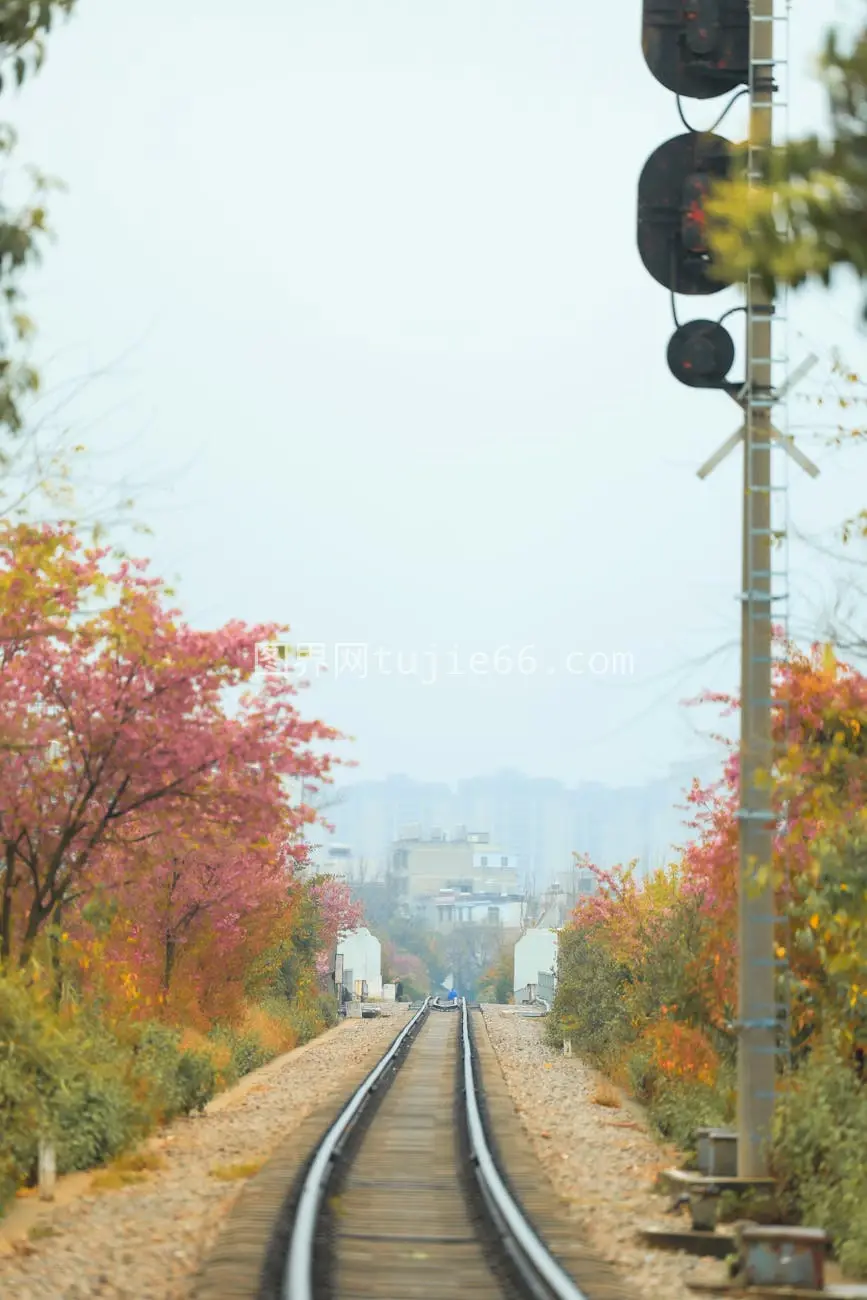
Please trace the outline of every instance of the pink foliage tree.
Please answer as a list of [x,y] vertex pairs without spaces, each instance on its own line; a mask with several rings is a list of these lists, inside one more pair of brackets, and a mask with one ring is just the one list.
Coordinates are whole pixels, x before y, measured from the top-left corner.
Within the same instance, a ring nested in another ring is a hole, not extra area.
[[[146,575],[146,562],[124,560],[111,567],[107,551],[84,551],[73,536],[59,528],[20,533],[0,547],[0,591],[7,593],[0,619],[0,961],[15,951],[26,962],[39,932],[71,902],[86,897],[98,882],[128,881],[140,844],[148,843],[153,876],[139,885],[143,908],[173,889],[178,916],[204,905],[223,910],[222,926],[230,928],[244,892],[273,888],[279,876],[271,848],[278,829],[286,842],[297,841],[311,810],[286,807],[282,778],[301,775],[311,782],[326,781],[333,760],[315,747],[338,736],[332,728],[302,718],[295,705],[296,688],[286,679],[268,678],[257,692],[245,692],[230,712],[226,700],[252,679],[255,643],[273,639],[283,629],[232,622],[214,631],[194,630],[168,604],[162,582]],[[177,850],[179,834],[186,840],[183,856]]]
[[321,920],[322,945],[317,958],[317,969],[320,975],[326,975],[330,968],[331,954],[343,936],[359,928],[364,920],[364,910],[362,904],[353,900],[347,884],[332,877],[325,877],[310,886],[311,895],[318,908]]

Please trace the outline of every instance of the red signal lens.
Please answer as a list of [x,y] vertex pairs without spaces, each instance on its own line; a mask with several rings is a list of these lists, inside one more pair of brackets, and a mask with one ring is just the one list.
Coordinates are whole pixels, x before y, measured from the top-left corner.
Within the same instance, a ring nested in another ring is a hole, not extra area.
[[704,205],[710,189],[709,178],[705,175],[698,174],[688,177],[684,187],[682,233],[682,242],[685,252],[694,255],[705,255],[709,252],[706,230],[706,215]]

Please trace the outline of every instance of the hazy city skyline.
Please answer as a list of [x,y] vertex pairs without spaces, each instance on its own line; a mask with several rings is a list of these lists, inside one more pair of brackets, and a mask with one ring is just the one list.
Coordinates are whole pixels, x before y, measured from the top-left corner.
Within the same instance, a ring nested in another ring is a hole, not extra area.
[[334,831],[317,831],[313,839],[324,846],[335,842],[350,847],[356,863],[363,858],[367,877],[384,874],[393,843],[413,826],[424,839],[436,831],[450,838],[459,830],[489,833],[493,847],[517,855],[522,877],[533,877],[540,888],[571,867],[573,854],[588,855],[596,866],[608,867],[638,858],[643,872],[671,861],[675,846],[686,841],[686,794],[694,776],[707,783],[718,776],[715,764],[677,764],[662,779],[633,786],[613,787],[585,782],[573,787],[553,779],[532,778],[519,771],[501,771],[454,782],[419,782],[406,775],[392,775],[381,781],[359,782],[334,789],[324,814]]

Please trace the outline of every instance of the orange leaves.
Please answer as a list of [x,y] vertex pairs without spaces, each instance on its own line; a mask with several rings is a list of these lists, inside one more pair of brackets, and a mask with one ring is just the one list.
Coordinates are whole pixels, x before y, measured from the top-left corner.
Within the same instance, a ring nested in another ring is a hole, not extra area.
[[654,1065],[669,1079],[698,1083],[712,1087],[716,1082],[720,1065],[719,1057],[701,1030],[670,1019],[665,1019],[649,1026],[642,1036],[642,1041],[650,1048]]
[[[776,936],[775,957],[788,965],[794,1029],[830,1028],[851,1034],[854,1024],[867,1022],[867,820],[867,678],[818,644],[805,654],[792,647],[775,680],[775,768],[766,775],[780,822],[772,864],[760,864],[775,887],[777,911],[788,921]],[[714,789],[694,785],[689,794],[693,836],[678,864],[641,881],[632,866],[620,871],[598,872],[599,891],[576,910],[571,925],[590,944],[629,973],[615,993],[629,1026],[638,1031],[662,1076],[713,1085],[721,1068],[714,1047],[731,1040],[729,1027],[736,1000],[736,938],[740,872],[738,836],[738,760],[734,752],[726,763],[724,782]]]

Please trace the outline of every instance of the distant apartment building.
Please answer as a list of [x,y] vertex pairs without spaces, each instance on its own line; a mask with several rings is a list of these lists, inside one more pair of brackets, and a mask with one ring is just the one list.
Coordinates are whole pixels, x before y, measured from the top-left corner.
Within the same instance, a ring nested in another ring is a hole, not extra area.
[[385,873],[382,866],[360,854],[349,844],[336,842],[330,842],[312,846],[309,856],[309,866],[311,871],[327,874],[355,885],[371,887],[376,884],[385,887]]
[[415,914],[433,928],[441,932],[453,930],[463,925],[482,925],[496,927],[503,931],[503,938],[520,933],[524,916],[525,900],[523,894],[474,893],[451,889],[444,889],[424,900],[415,910]]
[[572,866],[556,872],[551,883],[541,894],[534,924],[539,927],[558,929],[565,925],[582,899],[590,897],[598,891],[598,879],[595,873],[588,868],[573,862]]
[[312,846],[308,861],[311,871],[330,875],[342,880],[351,881],[357,877],[359,869],[359,860],[349,844],[333,842]]
[[452,891],[459,895],[520,896],[520,878],[516,856],[491,843],[489,832],[469,831],[464,827],[457,828],[449,838],[440,829],[434,829],[424,839],[419,825],[411,825],[403,829],[391,848],[388,878],[397,900],[408,915],[419,909],[419,905],[444,891]]
[[432,828],[463,825],[487,827],[493,842],[509,845],[509,854],[516,856],[522,882],[532,877],[536,893],[546,887],[575,851],[588,853],[595,863],[606,868],[640,857],[642,871],[670,860],[674,845],[683,843],[689,836],[685,826],[685,793],[695,776],[708,783],[717,777],[720,758],[709,753],[692,759],[641,785],[616,788],[585,782],[571,788],[558,781],[533,778],[510,770],[458,782],[454,788],[444,783],[418,782],[397,774],[384,780],[347,785],[341,792],[339,805],[329,809],[328,817],[336,826],[335,838],[349,843],[369,862],[385,868],[387,852],[402,826],[418,821],[427,834]]

